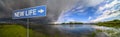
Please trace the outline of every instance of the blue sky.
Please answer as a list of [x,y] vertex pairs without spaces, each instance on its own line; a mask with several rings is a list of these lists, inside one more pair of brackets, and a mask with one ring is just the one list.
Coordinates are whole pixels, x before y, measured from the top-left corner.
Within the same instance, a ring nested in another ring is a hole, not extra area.
[[86,22],[84,23],[89,22],[96,22],[107,21],[116,19],[120,19],[120,12],[114,12],[120,9],[120,0],[99,0],[101,1],[97,0],[82,0],[82,3],[81,0],[77,2],[76,3],[72,8],[71,8],[65,11],[63,9],[63,12],[60,16],[57,22],[74,22],[72,21],[77,22]]

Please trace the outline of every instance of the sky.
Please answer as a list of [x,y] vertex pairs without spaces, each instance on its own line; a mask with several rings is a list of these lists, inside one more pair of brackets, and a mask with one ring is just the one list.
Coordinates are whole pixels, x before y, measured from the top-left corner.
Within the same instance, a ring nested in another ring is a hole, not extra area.
[[43,5],[47,5],[47,15],[46,17],[32,18],[31,17],[31,21],[36,22],[34,21],[42,23],[46,23],[49,22],[47,23],[56,22],[69,22],[73,21],[78,22],[94,22],[107,21],[111,20],[118,19],[120,18],[120,13],[118,12],[113,12],[119,10],[120,8],[120,0],[35,0],[37,1],[31,0],[18,0],[20,1],[16,0],[18,1],[14,0],[0,0],[0,18],[1,18],[0,20],[6,18],[10,19],[12,14],[12,11],[16,10],[21,9],[32,7]]
[[[5,20],[6,22],[6,18],[8,20],[9,18],[9,20],[13,21],[11,20],[13,11],[16,10],[27,8],[39,6],[44,5],[48,6],[47,7],[47,15],[45,17],[41,17],[31,18],[30,21],[35,23],[46,24],[52,23],[57,21],[57,20],[59,16],[62,12],[60,12],[64,10],[65,11],[73,7],[78,0],[0,0],[0,21],[3,20]],[[21,21],[25,22],[26,21],[20,20],[17,22]]]
[[57,21],[58,22],[82,22],[86,23],[93,22],[99,22],[108,21],[116,19],[120,19],[120,12],[117,10],[120,10],[120,0],[78,0],[80,1],[76,2],[77,3],[73,5],[73,7],[67,10],[62,10],[62,12]]

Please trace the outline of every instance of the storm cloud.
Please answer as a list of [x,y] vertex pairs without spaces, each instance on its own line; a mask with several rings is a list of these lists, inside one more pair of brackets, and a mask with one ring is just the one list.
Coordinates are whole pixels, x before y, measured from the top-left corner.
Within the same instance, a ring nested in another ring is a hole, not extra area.
[[45,17],[31,18],[30,21],[33,22],[31,21],[42,23],[47,23],[54,22],[58,19],[59,15],[63,12],[62,11],[70,10],[68,9],[72,8],[72,6],[79,0],[0,0],[0,18],[4,18],[2,19],[6,18],[10,19],[9,18],[11,19],[12,18],[12,14],[14,10],[17,10],[26,8],[38,6],[43,5],[47,5],[47,16]]

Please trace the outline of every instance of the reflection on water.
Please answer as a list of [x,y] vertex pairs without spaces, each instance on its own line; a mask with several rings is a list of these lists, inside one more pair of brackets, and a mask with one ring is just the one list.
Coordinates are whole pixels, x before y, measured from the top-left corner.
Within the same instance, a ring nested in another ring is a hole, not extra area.
[[71,34],[76,34],[74,35],[79,34],[89,34],[95,31],[95,29],[90,25],[55,25],[54,27],[58,28],[61,32],[63,32]]
[[[56,28],[61,32],[68,34],[75,35],[75,36],[88,35],[93,33],[97,33],[95,35],[95,37],[120,37],[120,29],[113,28],[101,26],[91,25],[53,25],[54,28]],[[98,30],[101,30],[101,32],[98,32]]]

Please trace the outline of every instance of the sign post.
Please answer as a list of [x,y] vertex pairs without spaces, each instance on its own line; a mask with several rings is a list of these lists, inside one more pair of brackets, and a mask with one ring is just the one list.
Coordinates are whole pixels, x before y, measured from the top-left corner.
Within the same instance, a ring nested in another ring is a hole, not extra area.
[[29,37],[29,24],[30,26],[29,22],[29,18],[27,18],[27,37]]
[[47,12],[46,7],[46,5],[44,5],[40,6],[34,7],[22,9],[13,11],[13,13],[12,18],[15,19],[25,19],[26,17],[27,21],[27,29],[28,27],[27,32],[27,37],[29,37],[29,21],[30,19],[29,18],[37,17],[41,17],[46,16],[46,10]]

